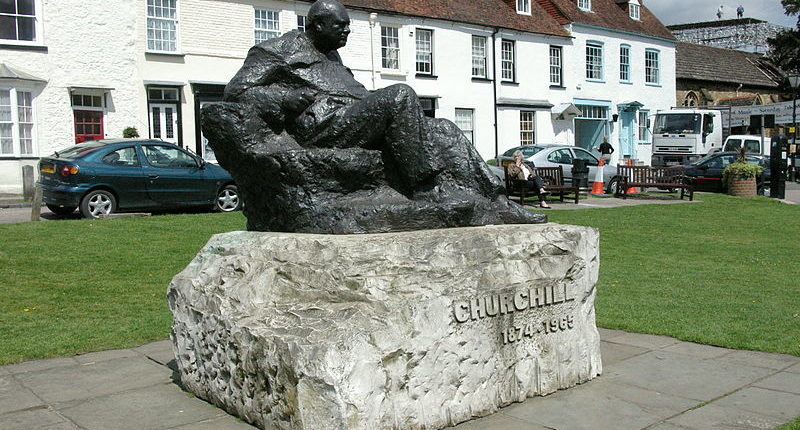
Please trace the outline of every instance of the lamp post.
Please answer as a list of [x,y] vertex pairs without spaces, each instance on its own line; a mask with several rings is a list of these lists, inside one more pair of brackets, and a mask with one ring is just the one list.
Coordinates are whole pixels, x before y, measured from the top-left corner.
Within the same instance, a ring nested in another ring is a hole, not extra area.
[[[792,126],[794,131],[792,135],[792,144],[796,154],[792,157],[794,162],[793,164],[797,163],[797,157],[796,155],[798,151],[796,146],[797,126],[796,112],[797,92],[799,86],[800,88],[800,73],[795,72],[788,75],[789,84],[792,88],[793,94]],[[798,166],[794,165],[790,174],[790,179],[795,179],[795,171]]]

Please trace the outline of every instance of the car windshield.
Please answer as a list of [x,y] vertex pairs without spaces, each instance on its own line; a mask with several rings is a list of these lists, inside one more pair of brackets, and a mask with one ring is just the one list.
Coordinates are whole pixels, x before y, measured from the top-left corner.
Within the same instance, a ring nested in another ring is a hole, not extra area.
[[524,146],[520,147],[516,147],[509,150],[502,155],[508,157],[513,157],[514,152],[518,150],[522,152],[524,158],[528,158],[539,152],[545,148],[538,146]]
[[656,123],[654,131],[655,134],[699,134],[701,127],[701,116],[698,114],[675,114],[677,113],[667,114],[665,113],[656,115]]
[[104,143],[98,142],[92,142],[88,143],[82,143],[68,148],[62,151],[56,151],[53,155],[53,157],[65,159],[75,159],[84,156],[100,149],[106,146]]

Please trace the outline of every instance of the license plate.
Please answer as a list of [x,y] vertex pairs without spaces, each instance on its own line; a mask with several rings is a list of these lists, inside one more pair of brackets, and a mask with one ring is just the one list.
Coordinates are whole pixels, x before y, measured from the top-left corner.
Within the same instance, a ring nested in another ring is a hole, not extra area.
[[40,168],[41,173],[47,173],[51,174],[55,172],[54,167],[54,165],[50,164],[42,164]]
[[673,161],[672,161],[665,162],[665,165],[668,166],[674,166],[679,165],[679,162]]

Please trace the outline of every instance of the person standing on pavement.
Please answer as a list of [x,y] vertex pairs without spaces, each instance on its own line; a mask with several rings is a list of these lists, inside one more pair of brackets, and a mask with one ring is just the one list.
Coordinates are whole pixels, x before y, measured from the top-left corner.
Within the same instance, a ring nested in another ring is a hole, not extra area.
[[611,155],[614,151],[613,147],[608,141],[608,136],[604,136],[603,141],[599,146],[594,149],[600,152],[601,156],[604,160],[607,166],[611,159]]

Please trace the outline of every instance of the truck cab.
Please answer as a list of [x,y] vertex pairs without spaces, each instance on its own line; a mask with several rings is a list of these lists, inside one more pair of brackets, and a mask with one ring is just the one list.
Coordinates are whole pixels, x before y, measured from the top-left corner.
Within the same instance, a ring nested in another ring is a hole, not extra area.
[[722,119],[719,112],[711,110],[687,109],[672,109],[674,110],[657,112],[653,129],[653,144],[652,166],[684,165],[696,160],[705,155],[718,151],[722,148]]

